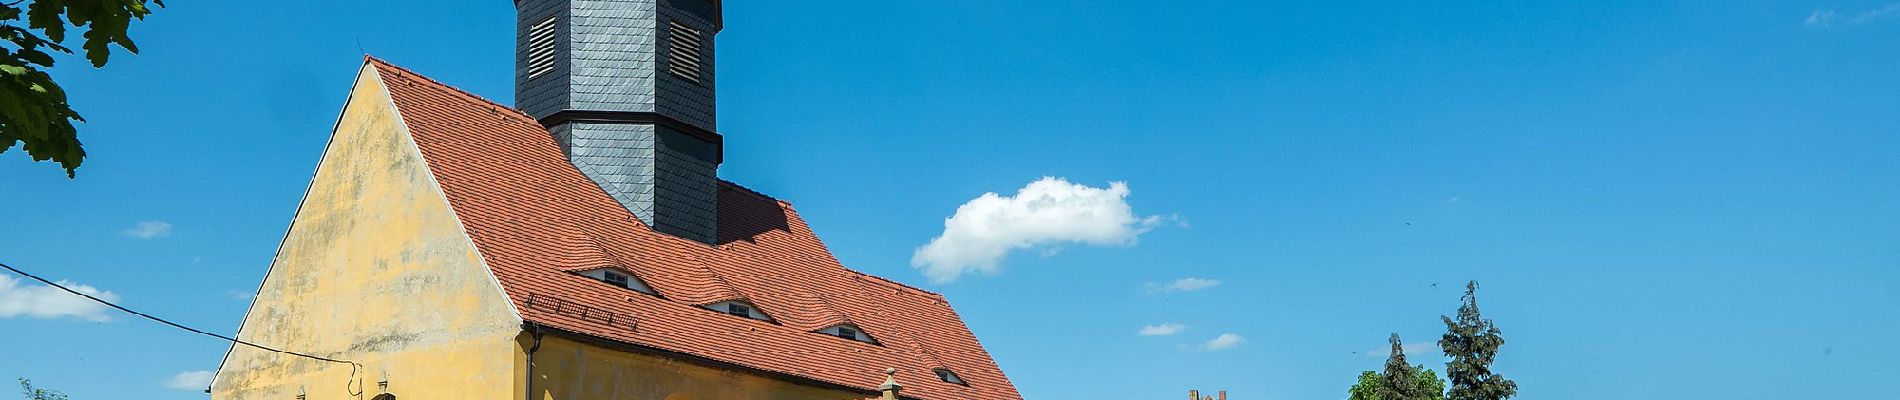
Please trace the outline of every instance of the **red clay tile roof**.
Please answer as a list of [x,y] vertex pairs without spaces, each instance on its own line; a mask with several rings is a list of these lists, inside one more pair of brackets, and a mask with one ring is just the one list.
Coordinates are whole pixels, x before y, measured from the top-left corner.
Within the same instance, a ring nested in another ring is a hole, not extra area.
[[[885,380],[885,368],[896,368],[906,397],[933,400],[1022,398],[943,296],[844,268],[788,204],[727,182],[719,192],[719,245],[711,246],[653,231],[569,164],[545,128],[529,116],[373,58],[368,61],[380,75],[432,173],[484,259],[525,319],[558,330],[870,391]],[[613,287],[565,271],[603,265],[629,269],[662,295],[657,297]],[[696,306],[737,299],[748,301],[776,320],[769,322],[735,317]],[[842,323],[854,324],[880,343],[870,344],[813,332]],[[934,368],[946,368],[961,376],[968,386],[943,382],[934,375]]]

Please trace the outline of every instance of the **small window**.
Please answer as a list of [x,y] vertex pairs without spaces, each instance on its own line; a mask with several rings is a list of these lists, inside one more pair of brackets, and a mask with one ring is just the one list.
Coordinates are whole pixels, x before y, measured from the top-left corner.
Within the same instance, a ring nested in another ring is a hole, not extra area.
[[703,67],[703,53],[702,32],[674,21],[669,21],[669,45],[667,63],[668,71],[675,75],[695,83],[700,83],[702,79]]
[[550,17],[531,26],[528,31],[528,52],[526,56],[526,71],[530,80],[538,78],[554,70],[556,39],[556,17]]
[[966,383],[958,376],[953,372],[946,369],[936,369],[934,371],[939,378],[943,381],[949,383],[961,385],[966,385]]
[[833,336],[849,340],[858,341],[875,345],[879,343],[860,328],[854,325],[846,324],[841,324],[822,329],[814,332],[829,336]]
[[614,286],[656,296],[660,294],[649,286],[630,271],[623,270],[616,268],[599,268],[573,272],[576,274]]
[[701,307],[711,311],[771,323],[775,323],[772,318],[754,305],[748,302],[741,300],[734,300],[703,305]]
[[624,288],[631,288],[630,283],[630,278],[626,275],[610,271],[604,273],[604,277],[603,280],[608,283]]

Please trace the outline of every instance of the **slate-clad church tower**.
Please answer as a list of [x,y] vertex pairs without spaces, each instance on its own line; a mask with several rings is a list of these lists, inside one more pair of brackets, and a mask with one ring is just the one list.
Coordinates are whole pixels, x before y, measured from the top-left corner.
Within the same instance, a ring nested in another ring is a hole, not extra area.
[[517,106],[546,125],[572,163],[616,200],[658,231],[707,243],[715,241],[717,172],[722,156],[722,138],[716,131],[714,37],[721,28],[721,6],[718,0],[517,0],[518,15]]

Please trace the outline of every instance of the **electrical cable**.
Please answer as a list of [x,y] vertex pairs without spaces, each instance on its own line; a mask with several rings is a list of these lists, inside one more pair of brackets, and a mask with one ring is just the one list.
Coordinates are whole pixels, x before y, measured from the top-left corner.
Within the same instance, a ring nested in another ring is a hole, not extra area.
[[[348,364],[352,366],[351,379],[346,384],[346,390],[352,396],[360,396],[362,392],[362,386],[358,373],[362,365],[353,361],[329,358],[273,348],[252,343],[223,335],[208,332],[186,326],[157,317],[130,309],[76,290],[18,269],[0,262],[0,267],[22,276],[38,281],[42,283],[91,300],[115,309],[176,328],[206,336],[267,351],[335,363]],[[356,385],[353,390],[350,385]]]

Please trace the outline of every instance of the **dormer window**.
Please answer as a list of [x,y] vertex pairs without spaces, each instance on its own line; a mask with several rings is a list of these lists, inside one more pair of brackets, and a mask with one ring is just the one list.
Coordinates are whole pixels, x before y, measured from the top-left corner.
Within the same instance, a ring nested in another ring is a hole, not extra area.
[[730,315],[769,322],[773,321],[770,317],[751,304],[743,301],[728,301],[703,306],[703,308]]
[[945,382],[960,385],[968,385],[957,374],[947,369],[943,369],[939,368],[934,370],[935,374],[939,377],[939,379]]
[[619,273],[610,271],[606,271],[604,274],[604,281],[611,284],[624,288],[629,288],[629,276]]
[[846,339],[868,343],[876,344],[878,343],[861,329],[855,326],[847,324],[843,324],[816,331],[819,333]]
[[601,281],[614,286],[653,295],[659,295],[656,291],[639,279],[634,277],[631,273],[614,268],[602,268],[577,272],[577,274]]

